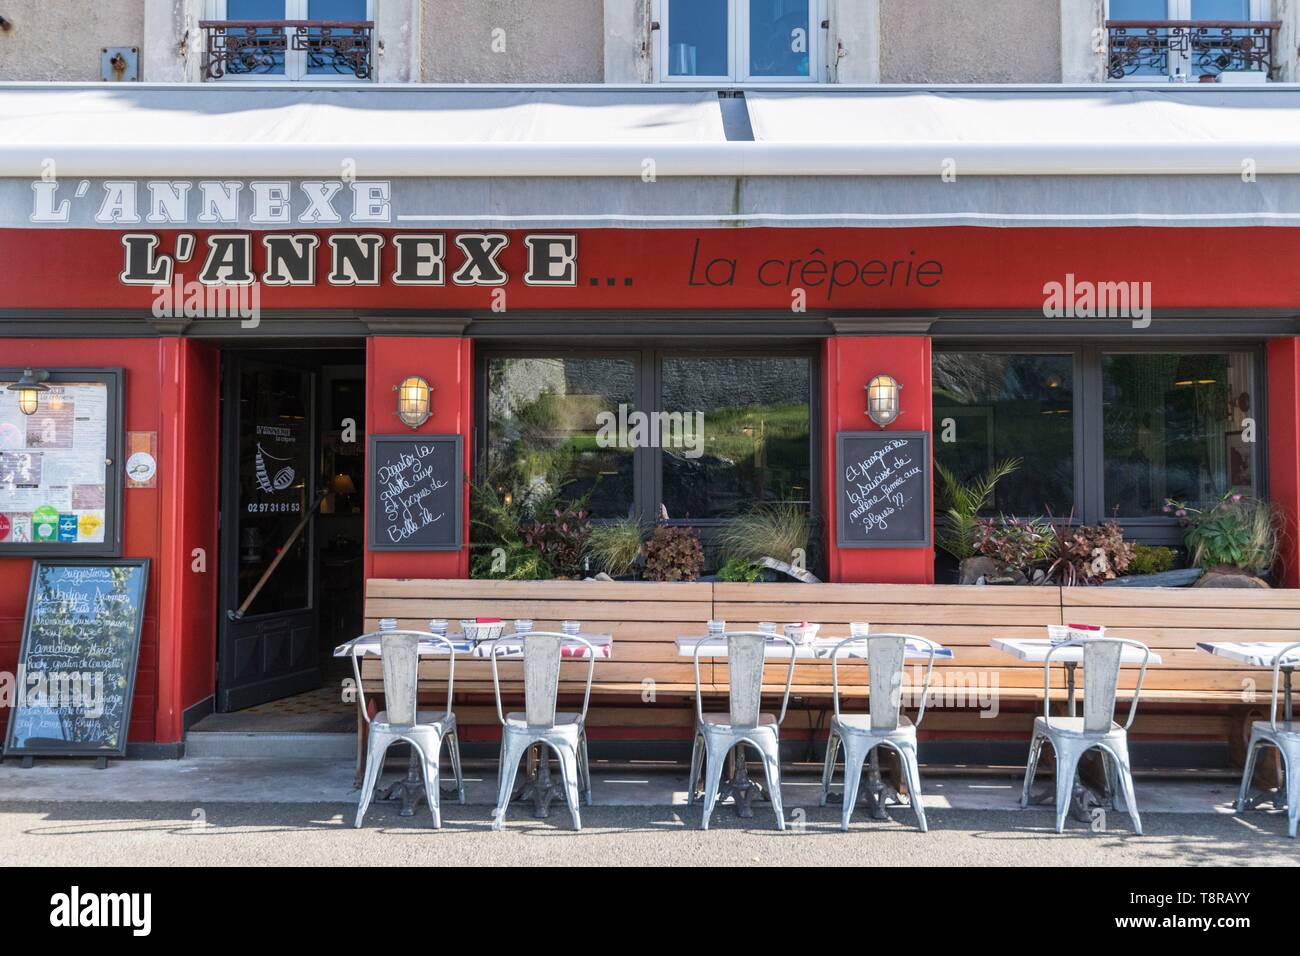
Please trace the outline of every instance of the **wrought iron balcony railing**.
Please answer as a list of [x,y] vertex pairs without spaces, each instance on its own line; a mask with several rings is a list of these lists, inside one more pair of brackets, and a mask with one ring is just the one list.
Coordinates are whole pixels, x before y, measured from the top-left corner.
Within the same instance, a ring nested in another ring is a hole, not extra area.
[[1112,79],[1151,74],[1171,74],[1171,63],[1193,77],[1240,71],[1258,71],[1272,77],[1275,66],[1275,38],[1281,21],[1152,21],[1108,20],[1108,76]]
[[203,80],[213,80],[228,76],[263,75],[284,72],[287,53],[301,54],[304,58],[306,71],[312,73],[332,72],[365,80],[372,77],[372,46],[373,21],[262,21],[206,20],[199,23],[206,40],[202,63]]

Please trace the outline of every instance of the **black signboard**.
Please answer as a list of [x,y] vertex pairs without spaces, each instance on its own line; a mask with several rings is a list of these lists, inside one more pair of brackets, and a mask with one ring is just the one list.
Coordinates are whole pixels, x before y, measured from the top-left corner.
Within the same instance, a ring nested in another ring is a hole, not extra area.
[[839,432],[836,437],[836,479],[837,545],[842,548],[899,547],[930,546],[932,522],[930,502],[931,476],[929,464],[930,435],[926,432]]
[[370,438],[367,468],[367,480],[369,544],[372,550],[411,550],[424,551],[459,550],[462,546],[462,514],[464,505],[463,448],[461,435],[377,435]]
[[138,658],[149,565],[148,559],[55,560],[34,561],[18,664],[18,679],[3,755],[125,755]]

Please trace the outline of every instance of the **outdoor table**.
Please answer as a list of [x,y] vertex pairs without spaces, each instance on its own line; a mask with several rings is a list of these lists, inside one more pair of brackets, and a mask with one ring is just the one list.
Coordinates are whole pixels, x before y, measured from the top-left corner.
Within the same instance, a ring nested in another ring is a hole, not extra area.
[[[1048,639],[993,639],[992,647],[1022,660],[1043,663],[1054,646]],[[1076,716],[1076,671],[1084,656],[1083,646],[1064,647],[1052,655],[1053,662],[1060,662],[1066,670],[1068,716]],[[1083,782],[1081,777],[1075,781],[1071,803],[1071,816],[1083,823],[1091,823],[1090,810],[1091,805],[1104,806],[1105,796]],[[1145,658],[1149,664],[1159,664],[1163,661],[1158,654],[1151,652],[1148,660],[1136,646],[1124,645],[1121,650],[1120,664],[1141,665]],[[1046,784],[1032,794],[1030,802],[1036,804],[1049,804],[1055,802],[1055,788]]]
[[[1293,642],[1198,642],[1197,648],[1207,653],[1254,666],[1271,670],[1278,662],[1279,651]],[[1293,671],[1300,666],[1300,649],[1296,649],[1284,656],[1278,668],[1283,678],[1283,711],[1285,723],[1291,723],[1293,718],[1293,704],[1292,697]],[[1267,802],[1279,810],[1287,806],[1286,788],[1279,786],[1272,790],[1253,790],[1247,797],[1246,806],[1253,809]]]
[[[718,801],[731,796],[738,816],[748,819],[753,816],[751,803],[755,794],[769,799],[759,782],[749,777],[742,744],[738,744],[729,755],[729,775],[719,790]],[[884,806],[889,802],[901,803],[901,798],[896,789],[885,784],[880,768],[878,748],[873,748],[870,755],[870,768],[867,785],[863,790],[862,801],[875,819],[886,819]],[[702,658],[726,658],[727,642],[724,636],[679,636],[676,641],[678,656],[694,658],[697,646],[703,645],[698,655]],[[847,635],[837,637],[820,635],[810,643],[795,645],[793,653],[796,660],[830,660],[838,644],[847,639]],[[764,647],[764,658],[787,661],[791,658],[791,646],[774,634]],[[919,642],[908,640],[905,646],[905,659],[928,659],[929,648]],[[838,653],[840,658],[867,658],[866,642],[846,648]],[[937,647],[934,659],[953,659],[951,648]],[[692,780],[688,785],[693,788],[696,783]]]
[[[541,744],[529,750],[525,781],[511,799],[534,799],[536,817],[543,818],[549,814],[549,805],[559,794],[559,789],[552,781],[548,755],[541,752]],[[489,659],[494,642],[499,659],[521,659],[523,655],[523,639],[507,634],[497,641],[472,642],[465,639],[462,632],[448,632],[447,638],[453,645],[457,657]],[[384,789],[378,798],[382,800],[401,800],[400,816],[412,816],[424,793],[424,788],[418,756],[412,747],[406,777]],[[381,658],[380,638],[376,635],[365,635],[335,647],[333,657],[350,657],[355,646],[360,648],[360,657]],[[603,634],[580,634],[592,645],[597,661],[612,658],[612,636]],[[431,638],[417,642],[419,657],[449,657],[446,645]],[[567,659],[585,659],[588,655],[587,646],[575,641],[561,644],[561,657]],[[455,793],[455,787],[444,788],[443,793]]]

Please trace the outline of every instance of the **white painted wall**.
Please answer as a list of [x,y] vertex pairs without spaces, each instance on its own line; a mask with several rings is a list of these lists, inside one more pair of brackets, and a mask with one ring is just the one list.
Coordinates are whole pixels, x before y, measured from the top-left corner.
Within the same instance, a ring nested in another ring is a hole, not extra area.
[[1103,82],[1105,78],[1105,0],[1060,0],[1060,16],[1061,80],[1066,83],[1084,83]]
[[879,0],[829,0],[828,7],[829,29],[827,43],[827,58],[831,82],[851,84],[871,84],[881,82],[880,34],[881,21]]

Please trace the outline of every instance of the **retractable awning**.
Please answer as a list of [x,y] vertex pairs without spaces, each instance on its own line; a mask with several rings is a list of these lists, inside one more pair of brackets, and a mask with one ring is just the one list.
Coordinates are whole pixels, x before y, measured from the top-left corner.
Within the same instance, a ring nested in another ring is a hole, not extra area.
[[[856,88],[746,89],[741,96],[703,88],[632,87],[484,88],[480,87],[114,86],[0,84],[0,226],[74,225],[121,228],[121,222],[101,223],[90,203],[76,205],[65,222],[33,222],[31,181],[42,178],[101,180],[194,180],[288,180],[293,190],[318,179],[391,180],[392,225],[515,228],[606,225],[639,227],[1037,225],[1300,225],[1300,87]],[[239,224],[260,229],[249,208]]]

